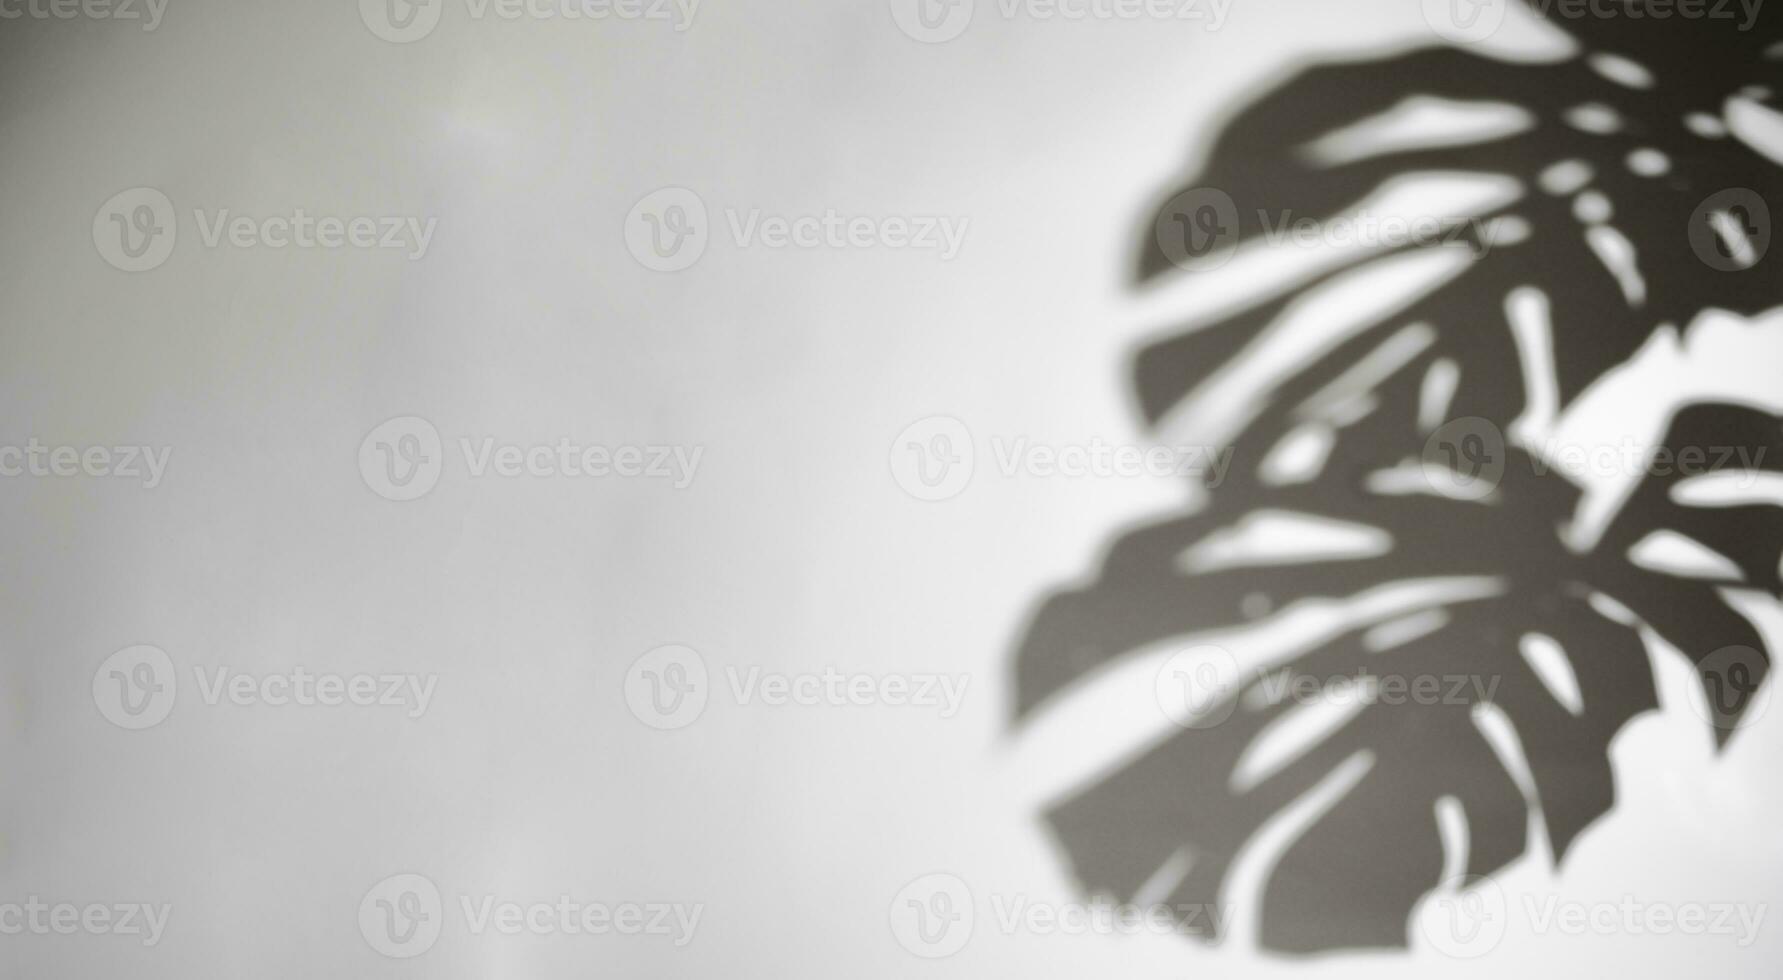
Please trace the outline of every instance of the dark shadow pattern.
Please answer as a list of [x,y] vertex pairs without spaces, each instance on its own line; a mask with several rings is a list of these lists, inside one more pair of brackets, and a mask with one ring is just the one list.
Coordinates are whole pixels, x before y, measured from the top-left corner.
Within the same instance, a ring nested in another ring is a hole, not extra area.
[[[1324,219],[1342,213],[1392,178],[1424,171],[1486,172],[1515,178],[1523,195],[1485,218],[1518,217],[1532,232],[1524,243],[1480,251],[1457,277],[1348,337],[1272,389],[1231,440],[1234,463],[1228,477],[1191,512],[1121,534],[1087,585],[1051,595],[1031,620],[1015,661],[1018,724],[1098,667],[1177,637],[1242,625],[1305,600],[1351,597],[1379,584],[1470,576],[1491,581],[1490,595],[1440,604],[1435,628],[1382,649],[1359,623],[1273,670],[1312,677],[1489,675],[1499,680],[1488,701],[1516,729],[1531,791],[1481,732],[1481,702],[1369,706],[1253,786],[1233,780],[1241,755],[1294,705],[1258,699],[1259,676],[1225,693],[1231,717],[1216,726],[1182,729],[1045,815],[1084,889],[1132,901],[1173,857],[1188,854],[1188,870],[1161,903],[1208,906],[1223,901],[1233,860],[1263,825],[1354,757],[1367,759],[1366,772],[1283,851],[1269,872],[1255,917],[1264,949],[1292,953],[1406,945],[1412,907],[1440,884],[1445,858],[1435,807],[1452,797],[1466,816],[1466,872],[1492,874],[1527,851],[1529,813],[1537,812],[1555,863],[1616,800],[1607,747],[1619,728],[1657,703],[1643,629],[1699,663],[1719,745],[1730,735],[1769,662],[1761,636],[1728,600],[1744,589],[1778,596],[1783,507],[1763,503],[1696,506],[1674,493],[1681,477],[1648,471],[1589,548],[1565,539],[1581,488],[1513,443],[1490,447],[1502,475],[1481,499],[1383,489],[1381,474],[1428,457],[1428,373],[1443,359],[1461,369],[1440,421],[1476,418],[1505,433],[1529,402],[1504,298],[1519,287],[1538,288],[1550,304],[1553,372],[1561,408],[1662,330],[1685,326],[1709,308],[1750,315],[1783,306],[1783,249],[1772,249],[1728,272],[1707,266],[1686,233],[1708,195],[1732,187],[1783,202],[1783,169],[1762,153],[1699,119],[1722,119],[1730,95],[1775,106],[1779,17],[1767,11],[1748,33],[1720,21],[1562,21],[1582,50],[1564,62],[1511,63],[1448,47],[1303,71],[1264,96],[1223,129],[1201,173],[1178,189],[1217,187],[1238,202],[1239,247],[1262,237],[1254,207]],[[1535,120],[1522,131],[1477,142],[1387,152],[1327,165],[1302,149],[1323,134],[1387,111],[1412,95],[1518,105]],[[1155,424],[1219,370],[1250,354],[1259,336],[1291,304],[1350,265],[1220,321],[1145,346],[1132,369],[1141,412]],[[1180,560],[1190,548],[1262,509],[1365,525],[1392,536],[1388,552],[1291,563],[1192,568]],[[1256,466],[1308,417],[1309,403],[1401,330],[1422,323],[1434,338],[1366,392],[1366,409],[1330,423],[1332,441],[1315,476],[1294,483],[1263,478]],[[1708,402],[1674,413],[1665,446],[1739,448],[1704,470],[1754,467],[1783,474],[1783,424],[1758,406]],[[1560,161],[1582,161],[1634,252],[1645,290],[1633,297],[1584,239],[1573,196],[1538,191],[1543,173]],[[1662,572],[1630,560],[1630,548],[1655,531],[1671,530],[1726,558],[1726,573]],[[1528,635],[1549,637],[1565,652],[1580,704],[1565,705],[1519,650]],[[1146,221],[1140,281],[1179,274]],[[1589,59],[1609,53],[1650,72],[1649,87],[1614,80]],[[1628,155],[1642,148],[1662,151],[1670,166],[1659,176],[1632,173]],[[1615,131],[1589,132],[1574,123],[1579,105],[1607,108]],[[1735,651],[1740,696],[1728,701],[1729,650]],[[1184,923],[1211,940],[1217,918]]]

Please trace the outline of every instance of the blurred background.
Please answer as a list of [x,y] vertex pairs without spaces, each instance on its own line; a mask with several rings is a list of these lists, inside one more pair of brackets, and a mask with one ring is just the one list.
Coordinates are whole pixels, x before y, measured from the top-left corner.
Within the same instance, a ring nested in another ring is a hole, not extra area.
[[[1149,445],[1126,382],[1129,352],[1179,312],[1180,293],[1131,287],[1137,230],[1239,100],[1303,62],[1441,43],[1416,2],[1206,1],[1199,18],[1046,17],[981,1],[966,27],[879,0],[808,5],[752,0],[626,8],[596,20],[467,1],[271,5],[168,0],[158,17],[24,12],[0,25],[0,445],[147,448],[166,460],[160,479],[53,474],[2,479],[0,903],[147,904],[171,910],[157,942],[84,928],[0,934],[0,976],[632,976],[1288,976],[1312,968],[1359,976],[1500,975],[1520,971],[1761,976],[1780,948],[1769,920],[1747,938],[1534,930],[1518,915],[1488,956],[1456,957],[1413,935],[1408,952],[1340,952],[1309,960],[1259,952],[1243,927],[1214,947],[1181,936],[1009,925],[1009,909],[1084,902],[1039,818],[1043,805],[1108,761],[1093,706],[1025,732],[1011,732],[1010,653],[1039,595],[1089,569],[1111,531],[1181,504],[1179,476],[1064,477],[996,464],[1009,445]],[[1615,743],[1619,803],[1557,871],[1537,852],[1498,879],[1513,901],[1768,903],[1783,896],[1779,711],[1754,720],[1724,754],[1682,698],[1691,671],[1675,664],[1663,710],[1634,722]],[[471,912],[502,902],[559,904],[700,907],[687,936],[473,928]],[[1778,333],[1743,324],[1693,348],[1702,385],[1771,393]],[[911,942],[906,886],[937,873],[965,883],[975,920],[955,951]],[[266,678],[389,676],[432,693],[404,704],[268,704]],[[871,676],[878,703],[765,704],[761,677],[822,675]],[[558,444],[664,455],[687,476],[564,474]],[[943,500],[899,461],[911,441],[956,458],[965,446],[937,415],[964,427],[977,464]],[[833,214],[862,232],[775,247],[771,221]],[[274,244],[297,211],[338,222],[334,247]],[[957,703],[892,704],[885,677],[961,692]],[[364,217],[396,247],[338,243]],[[1514,17],[1495,45],[1552,43]],[[430,881],[413,902],[380,883],[407,873]],[[898,222],[934,227],[936,247],[903,241]],[[223,675],[252,678],[247,694],[205,694]],[[635,207],[667,187],[679,211]],[[372,927],[418,911],[419,932]]]

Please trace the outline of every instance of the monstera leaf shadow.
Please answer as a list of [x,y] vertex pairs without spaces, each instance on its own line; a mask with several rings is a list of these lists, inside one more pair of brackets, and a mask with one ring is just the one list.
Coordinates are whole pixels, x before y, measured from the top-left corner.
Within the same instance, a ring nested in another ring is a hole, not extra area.
[[[1740,137],[1740,113],[1768,113],[1780,67],[1776,15],[1744,32],[1705,21],[1663,29],[1619,19],[1563,23],[1580,48],[1564,61],[1512,63],[1448,47],[1302,71],[1236,115],[1193,180],[1167,191],[1144,231],[1139,280],[1196,274],[1207,248],[1260,247],[1271,213],[1327,220],[1408,173],[1469,172],[1511,178],[1521,193],[1468,226],[1466,268],[1425,294],[1357,326],[1253,393],[1257,407],[1230,432],[1231,472],[1189,511],[1119,535],[1088,583],[1047,597],[1029,624],[1014,661],[1018,725],[1110,663],[1151,648],[1394,584],[1463,584],[1370,619],[1354,617],[1298,649],[1224,679],[1181,727],[1045,814],[1085,890],[1174,907],[1212,907],[1227,898],[1234,861],[1265,825],[1324,786],[1336,793],[1269,867],[1255,919],[1263,948],[1292,953],[1406,945],[1412,908],[1441,883],[1447,857],[1436,811],[1451,800],[1465,817],[1464,871],[1490,875],[1530,850],[1531,813],[1555,863],[1616,800],[1608,744],[1629,719],[1657,706],[1646,636],[1673,646],[1699,665],[1718,745],[1733,733],[1769,666],[1763,638],[1738,608],[1743,595],[1778,596],[1783,510],[1775,501],[1706,501],[1684,483],[1783,472],[1783,424],[1764,407],[1717,400],[1680,407],[1612,519],[1583,536],[1576,532],[1582,487],[1517,434],[1538,393],[1563,409],[1656,336],[1715,308],[1749,315],[1783,306],[1783,249],[1769,250],[1767,202],[1783,198],[1779,162]],[[1240,312],[1144,346],[1132,364],[1138,406],[1149,424],[1189,411],[1213,380],[1253,357],[1287,310],[1339,276],[1435,243],[1360,253]],[[1390,114],[1409,99],[1512,105],[1524,115],[1521,129],[1334,154],[1311,150],[1326,136]],[[1228,547],[1260,520],[1365,533],[1369,546],[1257,556]],[[1282,692],[1314,690],[1334,702],[1340,684],[1351,708],[1286,758],[1257,764],[1257,746],[1313,707]],[[1507,297],[1519,291],[1540,296],[1546,349],[1536,361],[1506,316]],[[1705,567],[1663,567],[1637,557],[1640,544],[1662,533],[1716,559]],[[1410,677],[1467,680],[1423,700],[1383,696]],[[1184,919],[1184,930],[1217,940],[1221,917]],[[1479,228],[1515,229],[1508,243],[1480,240]],[[1201,213],[1211,189],[1233,204]],[[1654,463],[1701,457],[1694,471]],[[1197,249],[1181,234],[1213,232]]]

